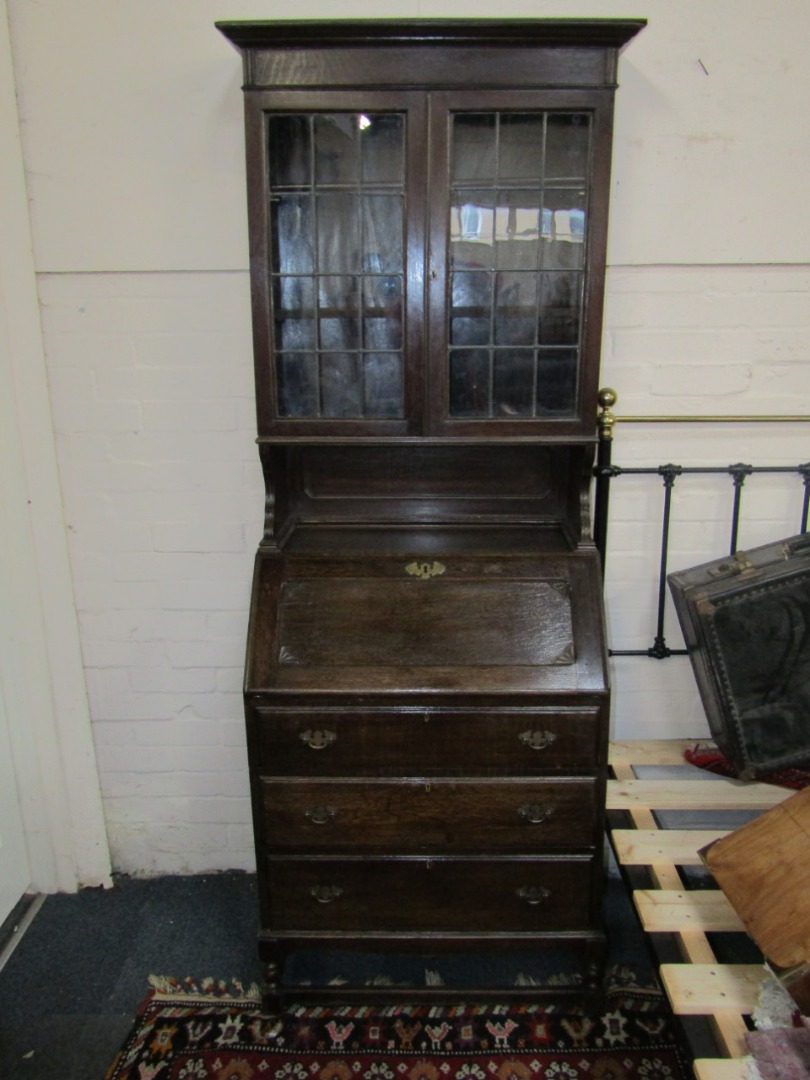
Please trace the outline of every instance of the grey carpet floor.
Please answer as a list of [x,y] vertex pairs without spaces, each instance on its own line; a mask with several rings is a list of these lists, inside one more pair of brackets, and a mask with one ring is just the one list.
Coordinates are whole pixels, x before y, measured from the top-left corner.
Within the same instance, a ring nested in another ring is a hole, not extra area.
[[[167,877],[145,880],[118,877],[114,889],[88,889],[74,895],[49,895],[0,973],[0,1079],[5,1080],[101,1080],[132,1025],[139,1005],[147,995],[149,974],[197,978],[237,979],[247,986],[261,978],[256,954],[257,902],[255,877],[244,872],[190,877]],[[612,964],[627,964],[651,979],[653,969],[623,885],[614,866],[610,874],[606,911]]]

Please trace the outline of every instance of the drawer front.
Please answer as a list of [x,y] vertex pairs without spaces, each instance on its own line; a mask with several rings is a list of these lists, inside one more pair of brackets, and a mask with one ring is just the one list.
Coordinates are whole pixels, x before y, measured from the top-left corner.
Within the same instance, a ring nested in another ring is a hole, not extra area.
[[591,884],[595,867],[594,857],[550,859],[352,859],[268,858],[266,886],[271,929],[342,931],[520,931],[551,932],[585,930],[591,925]]
[[331,852],[358,849],[401,852],[482,852],[486,850],[532,852],[561,848],[570,851],[594,846],[598,819],[595,781],[588,778],[540,780],[364,780],[354,779],[319,781],[261,779],[265,844],[272,850],[306,849]]
[[260,772],[286,776],[395,775],[531,775],[591,770],[601,755],[601,729],[598,709],[456,711],[452,710],[382,710],[332,711],[278,710],[256,706],[250,710],[251,739]]

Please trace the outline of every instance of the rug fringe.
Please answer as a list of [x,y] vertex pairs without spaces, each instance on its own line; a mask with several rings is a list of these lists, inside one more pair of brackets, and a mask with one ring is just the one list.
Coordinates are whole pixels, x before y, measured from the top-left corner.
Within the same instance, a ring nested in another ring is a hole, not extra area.
[[[181,980],[171,975],[151,974],[147,977],[151,991],[144,1004],[153,999],[169,1002],[179,1000],[187,1003],[193,999],[202,1003],[221,1002],[239,1002],[243,1004],[261,1004],[262,996],[260,986],[255,982],[246,986],[239,978],[217,979],[210,976],[200,979],[188,976]],[[654,1007],[657,999],[662,998],[662,990],[656,981],[646,985],[638,983],[636,972],[626,964],[616,964],[607,971],[606,996],[613,1000],[620,1000],[625,1008],[647,1002],[646,1007]],[[515,985],[524,988],[533,986],[547,990],[553,987],[568,989],[581,984],[581,976],[563,973],[540,980],[522,972],[515,978]],[[364,984],[370,988],[408,985],[395,983],[391,976],[377,975]],[[443,986],[444,982],[438,972],[425,969],[426,986]],[[336,975],[329,984],[338,987],[348,984],[346,979]],[[418,996],[418,987],[413,987],[414,994]],[[552,1005],[554,1012],[562,1006]]]
[[217,980],[210,976],[199,980],[187,976],[182,982],[172,976],[151,974],[147,978],[155,998],[199,998],[207,1000],[228,1001],[257,1002],[261,1001],[261,993],[258,984],[254,983],[247,987],[239,980],[235,978],[228,980]]

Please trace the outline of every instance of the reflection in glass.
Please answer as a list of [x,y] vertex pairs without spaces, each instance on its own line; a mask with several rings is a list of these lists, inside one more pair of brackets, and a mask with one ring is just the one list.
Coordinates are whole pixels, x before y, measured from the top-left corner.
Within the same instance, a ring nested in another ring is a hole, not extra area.
[[402,390],[402,367],[400,355],[393,353],[369,353],[365,355],[364,386],[364,414],[368,416],[387,418],[396,418],[401,414]]
[[497,119],[496,114],[469,114],[456,114],[453,119],[452,138],[452,166],[451,179],[458,181],[495,178]]
[[493,193],[479,190],[454,191],[452,198],[450,225],[450,253],[451,265],[458,269],[488,268],[492,267],[495,223],[495,201]]
[[314,285],[312,277],[288,276],[274,280],[275,335],[282,351],[314,350],[316,342],[315,335]]
[[486,349],[451,349],[449,356],[450,364],[450,415],[457,417],[480,417],[489,415],[490,389],[489,381],[490,369],[490,351]]
[[362,212],[363,257],[362,264],[364,270],[377,273],[397,272],[403,266],[403,223],[402,219],[403,207],[400,194],[386,195],[363,195],[361,204]]
[[314,352],[298,353],[278,353],[276,357],[276,375],[278,387],[278,399],[279,415],[286,417],[300,417],[316,414],[319,408],[319,384],[317,358]]
[[384,276],[367,276],[364,280],[363,291],[363,347],[367,349],[382,349],[399,350],[402,345],[402,303],[401,280],[398,276],[388,275]]
[[540,274],[541,312],[539,327],[539,343],[545,345],[575,345],[579,342],[582,279],[580,273],[553,272]]
[[493,387],[494,415],[508,416],[531,416],[533,409],[534,349],[505,348],[496,350],[494,354]]
[[321,399],[322,413],[323,417],[346,418],[362,416],[362,368],[360,356],[356,353],[325,353],[321,353]]
[[537,275],[533,273],[510,272],[497,274],[496,282],[494,340],[498,345],[531,345],[535,343],[538,323],[537,302]]
[[291,274],[311,272],[314,268],[313,224],[312,203],[310,196],[286,194],[276,196],[272,202],[272,216],[271,223],[276,242],[275,256],[281,273]]
[[353,276],[326,276],[319,279],[318,310],[319,342],[321,349],[354,349],[359,347],[360,341],[359,295],[357,289],[357,278]]
[[500,137],[498,177],[502,180],[519,180],[536,179],[543,175],[543,164],[544,113],[526,114],[508,114],[500,114]]
[[360,269],[360,222],[358,212],[358,197],[352,194],[330,192],[317,195],[317,240],[318,268],[320,272],[331,273],[341,272],[350,273]]
[[540,350],[538,357],[536,415],[570,415],[574,408],[576,400],[576,387],[578,363],[578,353],[576,349],[563,349],[559,350]]
[[[377,183],[382,182],[400,185],[403,181],[404,165],[404,118],[400,115],[390,114],[364,118],[368,121],[362,129],[361,147],[362,179],[364,183]],[[366,121],[357,121],[359,126]]]
[[547,268],[578,268],[584,265],[585,231],[585,191],[580,189],[546,189],[543,202],[544,228],[543,266]]
[[516,269],[533,270],[537,268],[541,259],[540,244],[540,215],[541,195],[540,191],[524,190],[498,191],[495,221],[496,267],[503,269]]
[[315,170],[315,184],[319,187],[336,184],[355,183],[359,180],[360,156],[360,132],[359,119],[356,115],[347,113],[337,114],[316,114],[314,118]]
[[589,118],[587,114],[549,113],[547,120],[545,177],[550,180],[566,179],[583,181],[588,177],[590,133]]
[[449,364],[449,411],[451,416],[497,418],[572,415],[576,408],[583,282],[587,236],[587,189],[590,165],[590,118],[587,113],[535,112],[454,114],[451,119],[450,300],[448,315]]
[[311,136],[309,118],[305,116],[292,115],[290,116],[271,116],[268,121],[269,159],[273,169],[275,187],[309,187],[311,172]]
[[404,181],[405,120],[403,114],[331,112],[304,114],[268,114],[268,162],[270,197],[270,265],[278,416],[293,418],[401,418],[404,414],[403,361],[403,315],[405,274]]
[[450,340],[453,345],[487,345],[491,339],[492,279],[490,273],[470,272],[457,272],[452,274],[451,286]]

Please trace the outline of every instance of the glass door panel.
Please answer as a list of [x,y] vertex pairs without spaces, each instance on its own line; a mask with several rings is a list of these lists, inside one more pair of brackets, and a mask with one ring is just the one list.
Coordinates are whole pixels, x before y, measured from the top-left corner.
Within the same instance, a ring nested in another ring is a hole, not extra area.
[[588,237],[588,186],[590,169],[591,117],[586,111],[489,111],[449,113],[449,185],[447,325],[448,358],[446,396],[449,418],[497,420],[575,418],[583,331],[585,255]]
[[405,224],[405,115],[397,112],[317,111],[267,114],[270,255],[269,263],[272,310],[272,346],[275,368],[275,416],[306,420],[401,419],[405,416],[404,366]]

